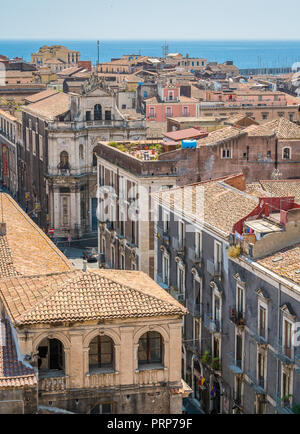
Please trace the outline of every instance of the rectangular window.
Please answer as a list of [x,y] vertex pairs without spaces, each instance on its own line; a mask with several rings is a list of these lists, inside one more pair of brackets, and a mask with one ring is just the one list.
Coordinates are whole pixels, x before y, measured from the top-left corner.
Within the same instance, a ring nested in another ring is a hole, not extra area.
[[169,229],[169,213],[168,213],[164,211],[162,212],[163,226],[163,231],[166,233],[168,233]]
[[43,162],[44,151],[43,153],[44,148],[43,141],[43,136],[41,135],[39,135],[39,157]]
[[215,271],[216,273],[220,273],[221,272],[222,262],[222,250],[221,243],[215,241],[214,248],[214,259]]
[[168,286],[169,286],[169,257],[166,255],[164,255],[163,258],[163,283]]
[[237,307],[236,305],[237,311],[238,313],[243,314],[244,312],[244,289],[242,287],[238,286],[237,287]]
[[285,320],[284,321],[283,335],[284,341],[283,339],[284,350],[284,354],[289,357],[291,358],[292,356],[292,325],[289,321]]
[[36,135],[34,131],[32,131],[32,149],[33,155],[36,155]]
[[178,265],[177,266],[177,278],[178,294],[180,295],[184,295],[185,291],[185,273],[184,268]]
[[196,231],[195,234],[195,254],[198,259],[200,259],[202,256],[202,232]]
[[184,245],[185,237],[185,227],[183,222],[181,221],[179,221],[178,224],[178,231],[179,245],[182,246]]
[[266,310],[263,306],[259,306],[259,335],[264,338],[266,338],[266,315],[267,311]]
[[264,388],[265,376],[265,355],[259,352],[258,355],[258,378],[259,386],[263,388]]

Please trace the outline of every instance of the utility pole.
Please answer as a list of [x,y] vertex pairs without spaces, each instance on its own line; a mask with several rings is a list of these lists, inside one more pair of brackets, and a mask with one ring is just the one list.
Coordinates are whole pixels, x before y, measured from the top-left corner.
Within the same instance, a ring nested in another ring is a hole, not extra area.
[[98,70],[98,66],[100,62],[100,42],[98,39],[97,44],[97,54],[98,52],[97,61],[97,68]]

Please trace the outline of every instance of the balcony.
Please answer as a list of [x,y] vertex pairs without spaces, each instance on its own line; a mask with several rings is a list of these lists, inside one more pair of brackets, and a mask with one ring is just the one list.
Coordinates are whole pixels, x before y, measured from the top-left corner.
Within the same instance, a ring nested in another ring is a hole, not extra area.
[[212,333],[217,333],[221,332],[221,321],[217,319],[213,319],[213,315],[210,313],[206,313],[204,316],[204,326]]
[[172,237],[172,246],[175,251],[180,255],[184,255],[185,253],[185,241],[184,239],[180,239],[175,237]]
[[189,299],[187,302],[187,308],[190,314],[195,317],[202,317],[202,305],[200,304],[195,303],[194,301]]
[[168,233],[163,227],[162,225],[157,225],[157,238],[160,239],[163,244],[169,245],[170,243],[170,237]]
[[201,253],[196,252],[196,250],[191,248],[189,248],[188,251],[188,256],[191,260],[193,262],[199,266],[199,264],[202,264],[202,257]]
[[229,315],[230,321],[232,321],[236,326],[241,327],[245,326],[246,324],[245,316],[245,312],[240,311],[238,310],[234,307],[230,307],[229,311]]
[[156,277],[156,281],[164,290],[168,290],[169,288],[169,284],[167,283],[167,279],[164,279],[161,275],[157,275]]
[[235,375],[239,375],[243,374],[242,359],[237,359],[234,354],[235,353],[228,353],[228,367]]
[[162,366],[159,367],[155,365],[151,366],[151,365],[146,366],[148,367],[140,367],[136,370],[135,379],[135,384],[144,385],[155,385],[166,382],[167,380],[167,369],[166,369]]
[[291,347],[283,346],[280,340],[279,340],[275,342],[274,347],[274,353],[275,357],[279,359],[282,363],[289,365],[295,363],[295,358],[293,355],[293,348]]
[[265,379],[261,377],[259,378],[254,374],[256,373],[248,373],[247,375],[248,377],[251,382],[250,387],[254,390],[257,395],[264,395],[266,394],[265,385]]
[[294,413],[291,407],[291,402],[290,398],[286,397],[282,397],[279,395],[277,395],[276,399],[276,403],[275,410],[280,414],[294,414]]
[[222,275],[222,264],[219,262],[215,263],[215,262],[211,260],[207,260],[207,272],[214,278],[218,278],[220,279]]
[[85,387],[90,388],[102,389],[105,388],[112,388],[119,387],[120,382],[119,373],[117,372],[112,372],[94,373],[92,372],[86,375],[85,383]]
[[174,286],[170,288],[170,294],[178,301],[185,306],[186,305],[186,301],[185,294],[178,289],[178,288]]
[[267,345],[268,343],[266,336],[267,336],[267,332],[266,329],[262,328],[258,329],[260,330],[254,329],[249,329],[252,337],[259,345]]
[[49,371],[43,373],[39,372],[39,380],[38,385],[39,391],[49,393],[64,393],[68,387],[68,378],[64,373],[63,371],[57,371],[55,372]]

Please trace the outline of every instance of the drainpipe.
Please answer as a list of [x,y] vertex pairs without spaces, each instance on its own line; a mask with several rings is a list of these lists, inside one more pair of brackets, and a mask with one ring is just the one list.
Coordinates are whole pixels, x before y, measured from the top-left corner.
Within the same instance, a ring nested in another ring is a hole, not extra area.
[[[280,312],[281,294],[281,283],[279,283],[278,294],[277,308],[278,314],[277,329],[277,333],[278,341],[280,338]],[[279,391],[279,378],[280,380],[279,371],[280,363],[279,365],[279,360],[277,357],[277,363],[276,382],[276,395],[275,397],[277,401],[277,399]],[[279,341],[278,344],[279,346]]]

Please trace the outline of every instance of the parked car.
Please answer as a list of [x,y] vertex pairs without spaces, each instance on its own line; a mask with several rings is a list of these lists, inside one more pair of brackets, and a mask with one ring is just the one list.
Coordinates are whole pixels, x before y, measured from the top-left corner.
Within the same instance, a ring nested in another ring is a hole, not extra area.
[[92,247],[86,247],[83,254],[83,259],[87,260],[87,262],[97,262],[98,260],[98,256],[97,249]]

